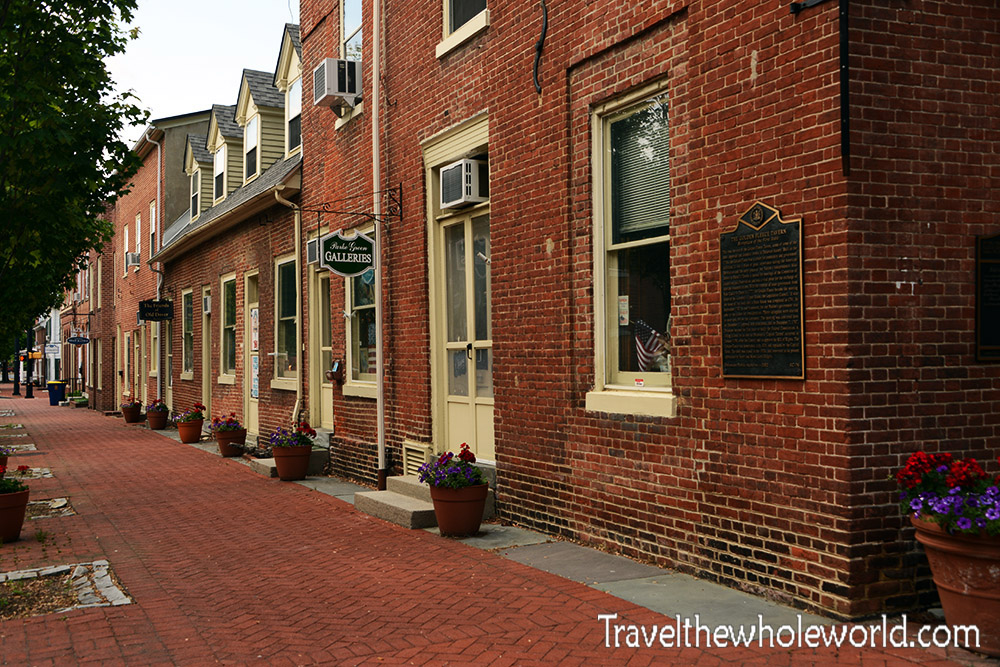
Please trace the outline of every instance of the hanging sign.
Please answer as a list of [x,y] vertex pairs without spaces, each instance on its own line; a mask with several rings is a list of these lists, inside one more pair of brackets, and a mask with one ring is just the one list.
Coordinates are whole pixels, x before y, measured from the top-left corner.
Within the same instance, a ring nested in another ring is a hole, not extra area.
[[91,341],[89,338],[82,336],[73,336],[66,339],[66,343],[77,345],[82,345],[87,344]]
[[327,269],[336,274],[345,277],[353,277],[363,273],[374,265],[374,243],[372,239],[359,232],[350,237],[346,237],[339,231],[323,236],[320,240],[320,266]]
[[166,300],[144,300],[139,302],[139,315],[140,319],[148,321],[168,321],[173,319],[172,301]]

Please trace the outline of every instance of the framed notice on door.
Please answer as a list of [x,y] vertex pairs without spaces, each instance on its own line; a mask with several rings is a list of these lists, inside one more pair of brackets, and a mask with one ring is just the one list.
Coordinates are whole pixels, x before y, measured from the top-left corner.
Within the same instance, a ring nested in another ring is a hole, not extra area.
[[259,399],[259,365],[260,359],[259,355],[251,355],[251,398],[255,399]]
[[250,308],[250,341],[251,351],[259,351],[259,308]]

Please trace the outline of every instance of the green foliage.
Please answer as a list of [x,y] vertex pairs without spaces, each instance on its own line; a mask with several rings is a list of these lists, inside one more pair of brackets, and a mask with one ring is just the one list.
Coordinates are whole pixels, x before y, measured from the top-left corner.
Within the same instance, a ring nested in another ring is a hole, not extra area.
[[85,265],[86,252],[107,242],[113,232],[111,222],[103,217],[139,167],[139,160],[117,136],[125,125],[145,122],[146,116],[130,94],[116,95],[104,59],[123,51],[130,36],[120,27],[131,18],[137,0],[0,0],[0,267],[0,346],[6,347],[15,330],[24,331],[38,315],[62,302],[63,291],[72,286],[75,272]]

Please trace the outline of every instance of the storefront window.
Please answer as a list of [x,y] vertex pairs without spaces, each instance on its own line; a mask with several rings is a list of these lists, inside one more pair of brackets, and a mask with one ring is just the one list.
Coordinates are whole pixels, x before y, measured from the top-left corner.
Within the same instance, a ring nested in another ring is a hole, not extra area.
[[297,278],[296,265],[294,259],[277,264],[276,315],[276,348],[274,378],[294,378],[297,374],[296,319],[297,301]]
[[350,351],[351,379],[358,381],[376,381],[377,339],[375,312],[374,270],[370,269],[364,273],[350,279],[350,309],[351,347]]

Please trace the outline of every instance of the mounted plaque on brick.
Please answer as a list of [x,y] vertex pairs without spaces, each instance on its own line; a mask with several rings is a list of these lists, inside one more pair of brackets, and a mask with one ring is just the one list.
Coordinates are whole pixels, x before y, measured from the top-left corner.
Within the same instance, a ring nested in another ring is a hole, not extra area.
[[783,221],[777,209],[758,202],[743,214],[733,231],[720,234],[721,313],[723,377],[804,379],[802,272],[802,231],[800,219]]
[[1000,362],[1000,234],[990,236],[976,238],[976,360],[982,362]]

